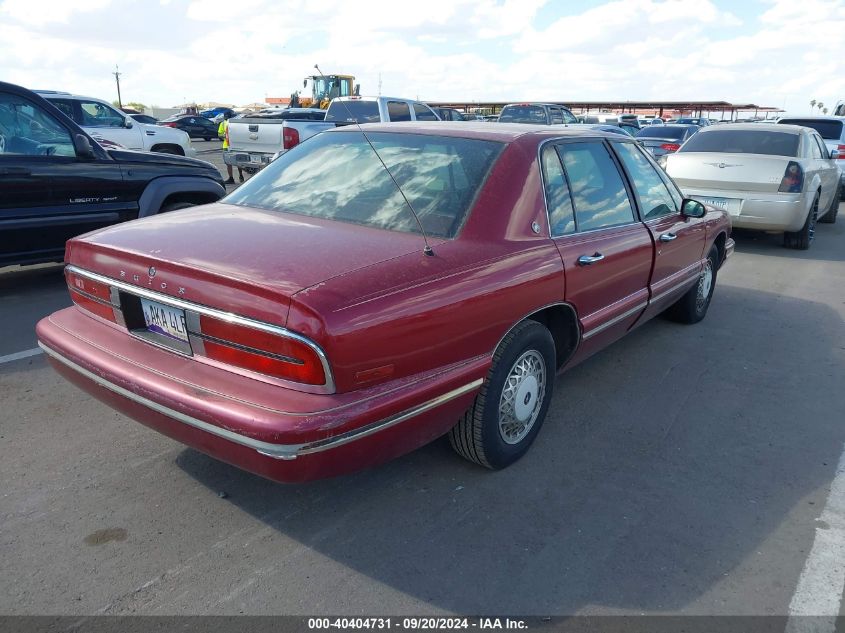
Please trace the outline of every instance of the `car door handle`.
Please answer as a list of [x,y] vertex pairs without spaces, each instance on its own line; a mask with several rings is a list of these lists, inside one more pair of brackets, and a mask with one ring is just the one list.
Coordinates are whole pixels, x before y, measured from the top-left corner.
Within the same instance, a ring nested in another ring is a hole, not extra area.
[[26,168],[20,167],[8,167],[6,168],[0,168],[0,175],[19,176],[31,176],[31,170]]
[[677,235],[673,233],[669,232],[671,233],[666,233],[662,234],[659,238],[660,241],[665,242],[669,242],[674,240],[677,239]]
[[598,262],[604,259],[606,257],[602,254],[597,252],[591,256],[587,255],[583,255],[579,257],[577,261],[579,265],[584,266],[590,265],[594,263]]

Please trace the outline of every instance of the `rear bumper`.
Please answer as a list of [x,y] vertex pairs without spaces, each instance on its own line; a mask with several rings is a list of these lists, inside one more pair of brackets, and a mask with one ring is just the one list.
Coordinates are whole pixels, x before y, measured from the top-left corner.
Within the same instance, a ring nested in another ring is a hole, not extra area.
[[715,190],[683,188],[684,196],[696,198],[711,197],[738,199],[742,201],[739,215],[730,214],[731,224],[735,228],[769,231],[799,231],[806,219],[810,204],[805,194],[791,194],[722,190]]
[[85,391],[132,418],[176,440],[237,467],[279,482],[299,482],[347,473],[387,461],[427,443],[448,431],[472,402],[489,367],[490,358],[479,358],[454,366],[346,394],[308,394],[263,383],[217,368],[203,366],[195,361],[149,345],[72,307],[44,319],[37,325],[38,340],[56,371]]
[[223,152],[224,164],[242,168],[260,169],[270,163],[275,155],[274,153],[242,151],[228,149]]

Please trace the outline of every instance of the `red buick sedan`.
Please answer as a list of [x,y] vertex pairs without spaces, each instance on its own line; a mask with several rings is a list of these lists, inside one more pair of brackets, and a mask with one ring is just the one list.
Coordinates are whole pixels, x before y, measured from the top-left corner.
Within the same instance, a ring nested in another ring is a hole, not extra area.
[[68,241],[66,278],[74,306],[43,319],[36,327],[40,343],[58,372],[86,391],[146,425],[221,460],[277,481],[295,482],[340,474],[389,460],[447,433],[457,453],[488,468],[502,468],[522,457],[538,434],[551,400],[555,376],[661,312],[690,324],[706,316],[719,268],[734,249],[726,214],[684,198],[672,181],[632,139],[594,131],[517,125],[401,123],[340,128],[316,136],[284,155],[220,203],[118,225]]

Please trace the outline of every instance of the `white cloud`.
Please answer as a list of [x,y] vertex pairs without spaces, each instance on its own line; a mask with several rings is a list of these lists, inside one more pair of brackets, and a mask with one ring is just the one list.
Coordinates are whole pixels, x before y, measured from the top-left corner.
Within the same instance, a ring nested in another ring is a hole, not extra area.
[[111,99],[116,96],[112,71],[120,64],[123,98],[166,106],[189,100],[246,103],[292,93],[318,62],[324,71],[354,73],[366,94],[376,93],[381,76],[382,93],[434,100],[623,99],[694,99],[746,101],[798,109],[814,97],[832,105],[845,97],[845,0],[779,0],[760,3],[755,17],[744,6],[743,21],[725,8],[729,5],[713,0],[612,0],[590,8],[545,0],[430,0],[422,12],[390,0],[374,0],[363,5],[342,0],[162,0],[142,3],[129,0],[0,0],[0,65],[5,79],[31,87],[64,89]]

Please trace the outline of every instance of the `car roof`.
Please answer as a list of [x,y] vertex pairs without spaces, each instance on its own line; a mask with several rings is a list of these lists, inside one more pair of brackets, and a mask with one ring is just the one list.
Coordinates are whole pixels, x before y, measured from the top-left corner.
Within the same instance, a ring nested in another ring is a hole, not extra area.
[[802,126],[776,123],[737,123],[728,125],[710,126],[702,128],[701,132],[708,132],[729,130],[746,131],[767,131],[798,134],[806,128]]
[[703,128],[700,126],[695,124],[677,123],[668,123],[663,125],[649,126],[641,129],[644,130],[656,130],[660,131],[668,129],[679,129]]
[[808,115],[804,116],[798,115],[782,116],[778,119],[778,123],[784,120],[801,120],[816,121],[814,120],[823,121],[834,121],[845,122],[845,117],[841,116],[825,115]]
[[45,98],[57,97],[89,100],[108,104],[108,101],[101,98],[74,94],[61,91],[54,91],[36,90],[35,92]]
[[[542,125],[511,123],[498,123],[494,124],[470,121],[462,122],[458,125],[445,125],[439,121],[413,121],[409,122],[370,123],[359,126],[366,132],[392,132],[470,138],[508,143],[525,136],[546,137],[603,137],[615,139],[621,136],[616,133],[602,131],[594,129],[577,128],[564,125]],[[330,132],[355,132],[359,127],[353,124],[336,128]]]
[[514,103],[506,104],[503,108],[514,106],[518,107],[521,106],[536,106],[559,107],[569,108],[567,106],[556,103],[534,102],[516,102]]

